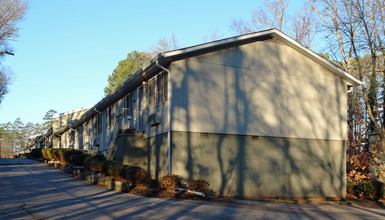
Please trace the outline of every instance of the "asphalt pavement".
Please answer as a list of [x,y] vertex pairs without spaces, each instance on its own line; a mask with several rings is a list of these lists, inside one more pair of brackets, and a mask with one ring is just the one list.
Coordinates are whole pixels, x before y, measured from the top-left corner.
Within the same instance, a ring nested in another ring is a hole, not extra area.
[[255,201],[238,200],[228,203],[166,199],[144,197],[111,191],[99,186],[92,185],[84,180],[73,178],[72,175],[45,165],[37,161],[25,159],[0,159],[0,219],[385,219],[385,210],[351,205],[295,204],[274,203]]

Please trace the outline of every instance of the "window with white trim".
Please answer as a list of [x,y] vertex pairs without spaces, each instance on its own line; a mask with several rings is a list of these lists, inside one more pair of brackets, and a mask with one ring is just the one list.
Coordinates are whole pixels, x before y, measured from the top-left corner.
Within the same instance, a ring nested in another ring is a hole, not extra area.
[[162,72],[148,81],[148,92],[149,102],[148,100],[149,107],[152,107],[156,105],[160,104],[168,100],[167,92],[168,86],[168,73],[166,72]]
[[127,115],[131,115],[132,117],[133,111],[133,106],[132,95],[131,93],[127,95],[125,99],[124,106],[125,110],[126,108],[125,113]]
[[113,116],[112,115],[112,106],[109,106],[107,109],[107,125],[109,129],[112,125]]
[[95,134],[98,134],[102,132],[102,114],[97,114],[99,115],[95,116],[94,121],[94,128]]
[[156,86],[155,81],[156,77],[153,77],[153,78],[149,80],[148,84],[149,98],[149,107],[151,107],[155,106],[156,97],[155,86]]

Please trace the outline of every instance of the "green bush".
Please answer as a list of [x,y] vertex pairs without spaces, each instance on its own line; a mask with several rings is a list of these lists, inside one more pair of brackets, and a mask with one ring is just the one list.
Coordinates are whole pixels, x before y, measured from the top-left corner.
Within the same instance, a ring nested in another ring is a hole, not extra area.
[[84,160],[84,164],[85,170],[100,172],[102,171],[102,165],[103,161],[99,160],[99,158],[92,156],[86,156]]
[[101,154],[97,154],[93,156],[95,157],[93,158],[100,160],[98,161],[102,161],[102,162],[106,160],[106,159],[105,155]]
[[83,154],[75,154],[70,156],[70,160],[72,165],[75,166],[84,166],[84,162],[86,157],[87,157],[87,154],[81,153]]
[[30,153],[30,157],[33,159],[43,158],[42,157],[42,150],[40,149],[32,149]]
[[379,181],[362,181],[358,183],[347,183],[347,194],[358,198],[370,200],[374,200],[378,201],[379,199],[383,198],[384,194],[384,183],[383,183]]
[[354,195],[354,188],[356,184],[354,183],[348,182],[346,186],[346,189],[347,195]]
[[181,186],[183,178],[177,175],[173,175],[169,174],[169,175],[162,177],[162,179],[160,181],[160,186],[169,190],[174,190],[176,188]]
[[120,163],[115,161],[107,160],[103,162],[102,173],[102,174],[106,176],[110,176],[114,178],[114,179],[119,181],[123,179],[120,174],[123,167],[123,164]]
[[375,195],[376,191],[375,193],[376,190],[372,182],[368,181],[360,181],[356,186],[356,190],[354,190],[358,193],[356,195],[360,198],[374,200]]
[[59,156],[59,151],[61,151],[61,149],[52,149],[52,159],[56,161],[60,161]]
[[151,182],[151,178],[150,174],[143,169],[139,167],[136,167],[124,165],[122,169],[120,174],[122,178],[128,182],[131,187],[136,187],[134,186],[140,185],[149,186],[150,182]]
[[49,161],[54,159],[53,154],[53,149],[51,148],[44,148],[46,149],[42,149],[41,154],[42,152],[42,156],[44,159]]
[[[74,149],[64,149],[60,148],[62,149],[53,149],[53,151],[52,155],[53,155],[55,160],[59,160],[62,164],[67,165],[73,165],[72,156],[77,155],[84,155],[84,152],[80,150]],[[80,167],[82,164],[84,162],[77,161],[76,162],[77,164],[81,164]],[[83,158],[84,160],[84,156],[78,156],[80,157],[79,159]]]
[[[75,155],[84,155],[84,152],[80,150],[74,149],[68,149],[64,151],[63,150],[64,162],[68,165],[73,165],[72,157]],[[81,166],[80,164],[79,166]],[[84,160],[84,157],[83,158]]]
[[193,181],[189,182],[188,187],[190,190],[201,192],[207,193],[208,191],[209,193],[210,188],[209,190],[209,184],[208,182],[204,180],[199,179],[197,180],[191,180]]
[[69,165],[67,160],[66,159],[65,154],[68,150],[69,152],[69,149],[65,149],[61,148],[56,150],[56,154],[58,158],[61,163],[61,164],[68,165]]

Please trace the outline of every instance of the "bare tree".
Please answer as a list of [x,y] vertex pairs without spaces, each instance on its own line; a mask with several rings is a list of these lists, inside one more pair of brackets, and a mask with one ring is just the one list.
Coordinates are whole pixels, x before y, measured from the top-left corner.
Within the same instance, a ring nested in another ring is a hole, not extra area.
[[308,48],[311,48],[312,42],[314,38],[318,32],[319,31],[318,22],[315,17],[314,12],[309,4],[305,3],[302,7],[302,9],[293,16],[293,15],[290,16],[291,20],[291,33],[292,33],[295,40]]
[[233,19],[230,27],[234,30],[240,34],[244,34],[260,30],[275,28],[282,31],[285,21],[286,11],[289,4],[289,0],[265,0],[264,6],[253,10],[250,17],[250,21],[245,21],[241,19]]
[[16,24],[23,19],[28,6],[27,1],[19,0],[1,0],[0,3],[0,56],[5,54],[9,55],[13,55],[12,49],[9,47],[8,42],[15,40],[18,36],[18,28]]
[[317,32],[317,22],[311,8],[308,3],[305,3],[301,10],[293,15],[286,13],[290,2],[289,0],[265,0],[264,6],[252,11],[249,21],[245,21],[241,19],[233,19],[230,27],[239,34],[244,34],[261,30],[275,28],[287,34],[305,46],[310,48],[315,35]]
[[10,74],[5,72],[4,69],[0,70],[0,105],[4,97],[8,92],[8,86],[10,82]]
[[253,25],[248,22],[241,19],[233,19],[230,25],[230,28],[234,30],[236,33],[241,34],[245,34],[250,33],[256,31],[257,31],[253,26]]
[[[23,19],[28,6],[28,2],[21,0],[1,0],[0,3],[0,58],[6,55],[14,55],[12,49],[9,45],[9,41],[14,41],[18,36],[18,28],[16,24]],[[4,95],[8,92],[7,88],[10,81],[10,74],[2,68],[0,71],[0,105]]]
[[149,52],[148,53],[152,56],[150,57],[154,57],[159,54],[159,53],[177,49],[179,47],[178,43],[178,39],[176,37],[174,33],[172,33],[169,39],[165,38],[163,38],[159,39],[158,43],[150,48]]
[[223,38],[224,34],[219,31],[218,28],[214,28],[216,29],[212,29],[209,34],[208,34],[203,37],[203,41],[205,42],[209,42],[218,40],[222,38]]
[[285,21],[286,13],[290,0],[266,0],[264,3],[264,7],[262,7],[252,12],[251,20],[255,27],[259,29],[270,28],[276,28],[281,31],[283,30],[283,26]]
[[[348,72],[355,75],[365,83],[361,87],[361,97],[351,97],[354,99],[361,99],[366,109],[365,121],[365,132],[378,132],[380,139],[381,150],[385,153],[385,118],[384,111],[385,105],[384,86],[384,65],[385,51],[384,47],[385,33],[385,22],[384,15],[385,11],[384,2],[381,0],[319,0],[310,2],[313,8],[317,13],[323,22],[325,28],[326,34],[330,38],[329,42],[338,42],[334,45],[330,45],[331,50],[336,59],[342,60],[343,68]],[[351,131],[355,125],[350,117],[348,130]],[[359,140],[358,142],[357,148],[361,148]],[[352,106],[349,106],[349,111]]]

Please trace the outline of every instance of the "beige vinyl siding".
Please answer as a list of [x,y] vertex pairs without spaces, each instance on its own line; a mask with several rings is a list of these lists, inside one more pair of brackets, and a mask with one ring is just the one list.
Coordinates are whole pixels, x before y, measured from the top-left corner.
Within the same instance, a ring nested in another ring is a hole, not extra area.
[[346,84],[342,79],[288,46],[262,42],[255,43],[227,49],[175,62],[171,66],[172,71],[171,76],[173,97],[171,110],[173,131],[183,131],[267,136],[339,140],[346,140],[346,107],[347,103]]

